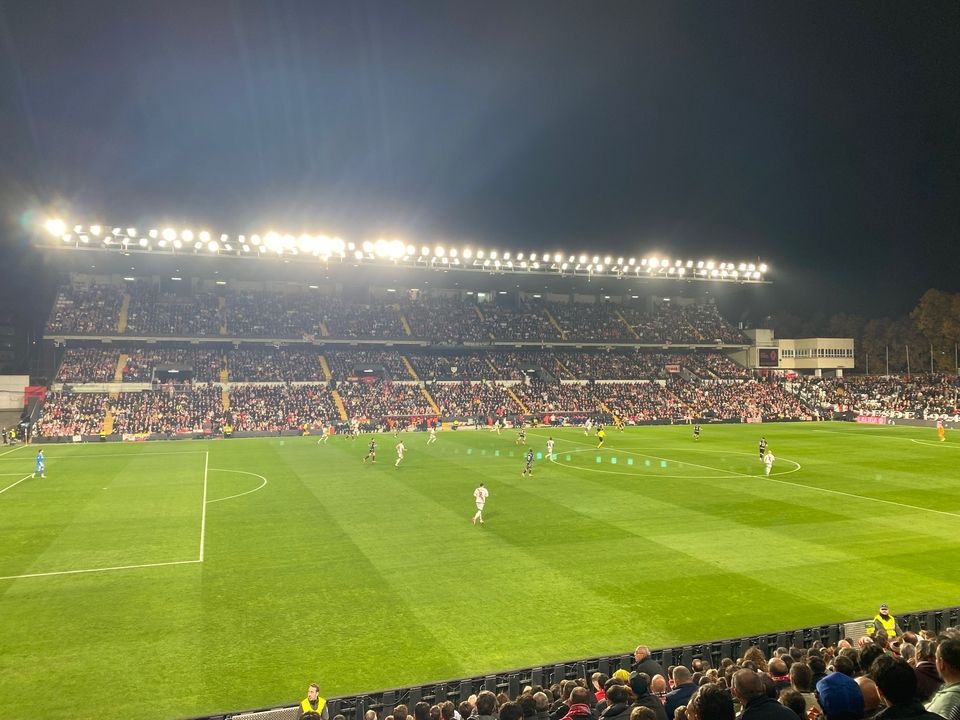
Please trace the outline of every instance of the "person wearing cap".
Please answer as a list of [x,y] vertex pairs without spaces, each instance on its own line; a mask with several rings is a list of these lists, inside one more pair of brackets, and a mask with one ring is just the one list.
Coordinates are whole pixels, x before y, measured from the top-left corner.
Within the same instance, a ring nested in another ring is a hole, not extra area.
[[827,720],[849,720],[862,717],[864,710],[864,697],[858,684],[850,675],[838,668],[835,672],[829,674],[816,683],[816,689],[820,705]]
[[890,615],[888,606],[881,603],[878,614],[873,619],[872,624],[867,627],[867,634],[872,637],[875,633],[881,630],[885,630],[888,638],[891,641],[903,632],[894,616]]
[[952,637],[940,642],[936,651],[936,666],[945,683],[940,690],[934,695],[926,706],[927,710],[951,719],[960,715],[960,638]]

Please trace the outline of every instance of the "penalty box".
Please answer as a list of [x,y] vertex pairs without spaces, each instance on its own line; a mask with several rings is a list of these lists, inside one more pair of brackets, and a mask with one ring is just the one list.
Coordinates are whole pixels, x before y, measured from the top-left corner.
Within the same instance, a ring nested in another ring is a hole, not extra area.
[[103,572],[144,567],[198,563],[203,560],[205,534],[209,453],[205,450],[163,452],[109,451],[101,446],[51,446],[47,449],[47,478],[30,479],[0,497],[0,580]]

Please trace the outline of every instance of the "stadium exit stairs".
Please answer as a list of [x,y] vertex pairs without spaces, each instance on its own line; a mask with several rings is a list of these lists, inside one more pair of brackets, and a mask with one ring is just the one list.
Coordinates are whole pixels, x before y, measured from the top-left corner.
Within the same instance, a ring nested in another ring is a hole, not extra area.
[[119,383],[123,383],[123,372],[129,360],[129,355],[122,352],[119,356],[114,376],[114,382]]
[[221,296],[218,300],[218,305],[221,321],[219,332],[221,336],[226,336],[228,332],[226,321],[227,312],[226,311],[226,298]]
[[345,422],[349,419],[344,402],[337,390],[332,390],[332,396],[338,410],[341,421]]
[[319,363],[321,367],[321,371],[323,375],[324,380],[329,382],[332,378],[332,374],[330,370],[329,364],[326,358],[321,354],[319,357]]
[[[223,411],[229,411],[230,407],[230,397],[228,387],[224,384],[221,389],[221,395],[222,407]],[[228,371],[223,371],[221,372],[225,373]]]
[[114,416],[111,409],[109,407],[105,414],[103,422],[102,430],[105,435],[110,435],[113,433],[114,421]]
[[412,336],[412,331],[408,322],[404,314],[400,314],[400,321],[406,336]]
[[506,387],[505,389],[510,396],[517,404],[521,410],[524,415],[529,414],[528,408],[523,404],[519,398],[514,392],[512,388]]
[[419,378],[417,374],[412,365],[406,356],[402,355],[400,357],[408,373],[413,380],[419,381]]
[[440,411],[438,406],[425,386],[421,386],[420,390],[423,396],[436,414],[439,415]]
[[330,335],[329,329],[327,327],[325,322],[321,321],[319,325],[320,333],[322,337],[329,337]]
[[131,297],[129,293],[124,293],[122,302],[117,321],[117,332],[121,334],[125,332],[127,327],[129,308]]
[[544,312],[546,316],[551,324],[556,330],[560,336],[562,340],[566,340],[567,338],[566,334],[561,327],[553,315],[549,311],[548,309],[544,308]]
[[624,324],[632,335],[636,340],[640,340],[640,336],[637,334],[632,325],[627,321],[619,310],[617,310],[616,313],[617,318]]
[[491,359],[485,357],[484,359],[488,366],[491,368],[495,375],[494,376],[495,378],[499,374],[499,370],[496,366]]

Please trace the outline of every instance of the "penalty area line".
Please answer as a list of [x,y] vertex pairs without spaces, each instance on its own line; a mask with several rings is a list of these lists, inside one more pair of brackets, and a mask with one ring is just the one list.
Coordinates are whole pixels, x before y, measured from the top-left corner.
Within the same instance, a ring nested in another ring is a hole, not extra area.
[[79,574],[107,572],[123,570],[191,564],[196,564],[200,562],[199,560],[183,560],[181,561],[175,561],[117,566],[110,567],[34,573],[6,576],[0,576],[0,581],[40,577],[46,577]]

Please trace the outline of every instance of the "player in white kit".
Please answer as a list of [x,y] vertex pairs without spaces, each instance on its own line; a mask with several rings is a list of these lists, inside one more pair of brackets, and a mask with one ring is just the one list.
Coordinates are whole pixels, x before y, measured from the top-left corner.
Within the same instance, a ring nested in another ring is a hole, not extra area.
[[476,525],[478,520],[481,525],[485,522],[482,517],[482,512],[489,493],[482,482],[475,490],[474,493],[475,502],[477,510],[472,519],[472,523]]

